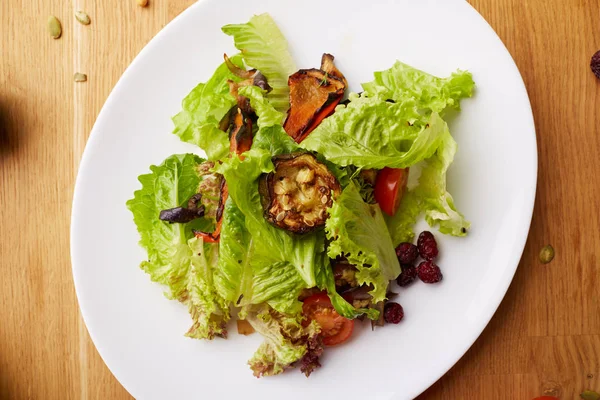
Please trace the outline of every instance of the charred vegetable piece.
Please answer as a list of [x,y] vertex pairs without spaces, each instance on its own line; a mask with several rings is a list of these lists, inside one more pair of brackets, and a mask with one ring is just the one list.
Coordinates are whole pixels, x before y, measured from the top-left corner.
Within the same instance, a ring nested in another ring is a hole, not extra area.
[[334,56],[325,52],[322,57],[320,69],[326,73],[330,76],[334,76],[343,82],[346,89],[348,87],[348,83],[345,77],[337,68],[334,63]]
[[242,109],[238,108],[233,118],[233,122],[231,126],[229,135],[230,139],[230,154],[240,155],[251,148],[253,136],[252,135],[252,121],[250,117],[246,116]]
[[254,328],[252,327],[248,321],[244,320],[239,320],[238,318],[237,322],[237,326],[238,334],[245,335],[249,335],[255,332]]
[[225,203],[228,197],[228,190],[227,185],[224,179],[222,179],[220,189],[220,196],[218,206],[216,212],[216,224],[214,232],[205,232],[194,230],[195,237],[202,238],[204,242],[209,243],[218,243],[219,241],[223,218],[223,214]]
[[288,82],[290,89],[290,108],[284,126],[285,131],[299,144],[309,133],[316,128],[322,120],[333,113],[337,105],[343,97],[346,86],[340,78],[317,69],[309,69],[307,70],[300,70],[289,77]]
[[337,180],[324,164],[319,163],[311,153],[278,156],[273,159],[275,170],[261,178],[259,188],[266,219],[275,226],[297,234],[303,234],[314,230],[324,225],[327,217],[327,209],[333,205],[333,199],[341,193],[341,186]]
[[187,207],[177,207],[160,211],[159,220],[171,223],[187,223],[192,221],[205,215],[205,209],[204,205],[198,205],[202,198],[202,194],[196,194],[189,199]]
[[335,286],[339,289],[356,287],[358,284],[355,275],[357,270],[354,265],[350,264],[345,258],[341,260],[332,260],[332,264],[333,274],[335,281]]

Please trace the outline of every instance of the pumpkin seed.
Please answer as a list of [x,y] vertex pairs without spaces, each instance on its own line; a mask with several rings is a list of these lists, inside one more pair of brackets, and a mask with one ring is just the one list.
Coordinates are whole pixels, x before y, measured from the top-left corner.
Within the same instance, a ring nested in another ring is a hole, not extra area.
[[539,259],[541,263],[546,264],[552,261],[555,255],[555,251],[551,245],[545,245],[541,250],[539,255]]
[[90,18],[87,13],[86,13],[82,11],[76,11],[75,13],[75,17],[77,21],[84,25],[89,25],[91,22]]
[[49,34],[55,39],[57,39],[61,37],[62,31],[62,27],[60,22],[57,18],[53,16],[49,16],[48,18],[47,27]]
[[86,82],[87,80],[87,75],[82,73],[75,73],[74,76],[74,81],[77,82]]
[[580,394],[580,397],[584,400],[599,400],[600,398],[600,394],[594,391],[587,390]]

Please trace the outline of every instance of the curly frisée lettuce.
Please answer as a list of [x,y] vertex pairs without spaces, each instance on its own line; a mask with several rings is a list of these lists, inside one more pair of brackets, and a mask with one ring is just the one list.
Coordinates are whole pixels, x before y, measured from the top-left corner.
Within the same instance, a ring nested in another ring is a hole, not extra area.
[[206,229],[211,226],[212,221],[202,218],[186,224],[170,224],[157,219],[161,210],[184,205],[197,192],[202,180],[198,167],[203,161],[200,157],[191,154],[170,156],[159,166],[150,166],[151,173],[138,177],[143,187],[134,193],[134,198],[127,202],[127,206],[133,214],[136,225],[141,237],[140,244],[148,252],[148,260],[141,263],[141,268],[150,275],[151,279],[166,286],[166,297],[179,301],[187,306],[194,323],[186,335],[191,337],[211,339],[217,336],[227,336],[225,325],[230,316],[227,302],[215,291],[213,277],[218,250],[214,245],[206,244],[194,238],[192,229]]

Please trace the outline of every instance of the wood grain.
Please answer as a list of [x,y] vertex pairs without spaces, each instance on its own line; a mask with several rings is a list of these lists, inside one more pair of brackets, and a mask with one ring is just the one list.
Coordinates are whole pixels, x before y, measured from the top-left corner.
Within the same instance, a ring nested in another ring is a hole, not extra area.
[[[152,0],[148,8],[137,7],[134,0],[12,0],[0,2],[0,27],[3,40],[0,46],[0,284],[0,399],[126,399],[131,398],[102,363],[80,318],[71,276],[68,233],[73,185],[80,156],[95,119],[112,87],[138,52],[166,24],[194,1],[190,0]],[[471,4],[488,20],[506,44],[521,71],[531,98],[537,128],[539,157],[538,191],[530,236],[519,269],[502,305],[480,338],[454,368],[418,399],[528,399],[546,392],[558,394],[563,399],[576,399],[583,389],[600,389],[600,265],[596,256],[600,253],[599,207],[600,184],[598,155],[600,151],[600,83],[589,70],[589,57],[600,48],[600,2],[596,0],[470,0]],[[46,16],[55,15],[63,22],[63,38],[52,40],[46,32]],[[556,259],[546,266],[538,262],[539,249],[550,242],[556,249]],[[79,25],[72,16],[76,8],[85,10],[93,20],[90,26]],[[88,73],[88,83],[73,83],[74,72]]]

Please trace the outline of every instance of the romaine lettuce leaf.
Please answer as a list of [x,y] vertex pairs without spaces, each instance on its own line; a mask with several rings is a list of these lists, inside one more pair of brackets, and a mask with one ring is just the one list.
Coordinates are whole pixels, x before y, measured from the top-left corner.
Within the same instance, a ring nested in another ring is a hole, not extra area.
[[324,349],[318,336],[320,329],[315,320],[306,327],[302,327],[302,314],[293,315],[280,313],[264,305],[251,307],[242,311],[245,318],[265,339],[249,362],[255,376],[269,376],[278,374],[297,363],[301,364],[301,370],[308,376],[314,368],[320,366],[318,359]]
[[389,70],[374,72],[375,79],[370,82],[361,84],[364,90],[370,97],[379,97],[385,99],[390,99],[401,102],[411,99],[415,100],[419,109],[429,110],[433,112],[441,113],[448,107],[460,110],[460,100],[467,97],[471,97],[475,86],[471,73],[464,71],[457,71],[447,78],[439,78],[414,68],[398,60]]
[[291,313],[300,311],[301,304],[297,299],[300,290],[316,286],[316,271],[323,265],[324,237],[316,233],[293,237],[285,232],[270,225],[264,218],[258,190],[258,179],[262,173],[267,173],[273,170],[270,153],[266,149],[253,149],[244,154],[244,159],[233,157],[216,166],[216,172],[221,173],[229,184],[229,194],[244,216],[246,228],[252,235],[252,266],[254,277],[252,299],[250,303],[265,301],[278,311]]
[[273,89],[266,97],[278,111],[285,112],[289,107],[289,98],[288,77],[294,73],[297,69],[289,51],[287,42],[274,21],[267,13],[253,16],[247,24],[233,24],[222,27],[224,33],[233,37],[235,45],[243,54],[244,60],[247,65],[260,71],[267,79],[268,83]]
[[158,217],[161,210],[185,205],[190,197],[198,192],[202,177],[199,172],[199,165],[203,160],[194,154],[169,156],[160,166],[150,166],[151,173],[139,176],[142,188],[134,193],[134,198],[127,202],[127,206],[133,214],[134,220],[141,237],[140,244],[148,252],[148,260],[141,263],[141,268],[150,275],[151,279],[166,286],[168,291],[164,294],[169,298],[177,300],[187,305],[194,323],[187,336],[211,339],[215,336],[226,336],[225,323],[229,318],[229,312],[225,301],[215,291],[212,282],[212,270],[216,264],[215,249],[195,239],[191,229],[207,230],[211,228],[213,223],[209,219],[201,218],[187,224],[171,224],[161,221]]
[[[182,101],[182,111],[173,117],[174,128],[173,132],[183,141],[197,145],[205,151],[209,160],[217,160],[226,156],[229,152],[229,142],[227,133],[218,129],[219,122],[236,102],[235,98],[230,94],[227,80],[239,81],[240,79],[229,71],[226,64],[222,63],[207,82],[198,84]],[[243,67],[242,55],[231,56],[231,61],[238,66]]]
[[394,247],[381,212],[378,205],[370,205],[364,202],[355,184],[351,181],[330,209],[330,216],[326,222],[325,229],[329,240],[328,255],[331,259],[344,255],[357,269],[356,278],[359,284],[373,285],[373,289],[369,292],[373,297],[373,303],[385,300],[389,281],[395,279],[400,273],[400,267],[395,252]]
[[422,116],[415,106],[414,101],[410,100],[400,103],[391,103],[379,98],[359,97],[353,94],[350,103],[346,106],[338,106],[334,114],[323,121],[301,144],[303,148],[318,152],[330,161],[342,166],[353,165],[360,168],[373,168],[380,169],[384,167],[405,168],[431,156],[439,145],[448,125],[434,112],[428,117]]
[[245,217],[230,197],[226,203],[223,215],[223,220],[220,238],[218,267],[214,279],[217,290],[221,296],[232,303],[237,305],[241,297],[250,298],[252,293],[252,282],[253,278],[252,269],[250,265],[252,258],[252,237],[246,228],[245,223]]

